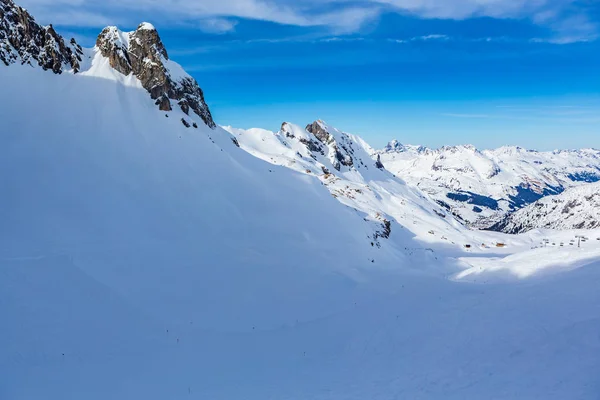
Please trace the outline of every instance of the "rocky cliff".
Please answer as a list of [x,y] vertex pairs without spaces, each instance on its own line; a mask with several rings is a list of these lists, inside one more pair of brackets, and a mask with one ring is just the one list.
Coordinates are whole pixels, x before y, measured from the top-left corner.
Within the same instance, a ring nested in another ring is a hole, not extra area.
[[75,73],[79,71],[83,53],[81,48],[73,38],[67,43],[54,29],[51,25],[44,27],[35,22],[34,18],[24,9],[18,6],[11,0],[0,0],[0,61],[6,65],[17,63],[39,66],[46,70],[51,70],[55,73],[59,74],[66,70],[71,70]]
[[142,84],[162,111],[171,111],[175,102],[187,115],[191,110],[196,114],[211,128],[216,127],[209,109],[205,102],[203,92],[195,80],[180,69],[178,65],[172,63],[156,29],[150,23],[141,23],[135,31],[128,33],[122,32],[115,27],[106,27],[97,38],[96,45],[101,54],[108,59],[112,67],[124,75],[134,74]]
[[156,29],[150,23],[141,23],[134,32],[123,32],[115,27],[106,27],[98,36],[95,49],[84,49],[73,39],[67,41],[51,26],[40,26],[25,8],[17,6],[12,0],[0,0],[0,62],[6,66],[17,63],[52,71],[58,75],[64,72],[81,73],[84,58],[91,58],[98,52],[109,61],[110,67],[124,75],[134,75],[148,92],[160,110],[171,111],[176,105],[186,114],[195,113],[211,128],[217,127],[205,101],[203,92],[194,78],[189,75],[175,62],[171,61]]

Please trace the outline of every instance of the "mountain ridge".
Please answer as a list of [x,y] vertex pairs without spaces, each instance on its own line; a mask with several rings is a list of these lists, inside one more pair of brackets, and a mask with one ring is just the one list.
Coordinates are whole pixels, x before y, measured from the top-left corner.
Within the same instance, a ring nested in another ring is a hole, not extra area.
[[[68,42],[50,25],[46,27],[39,25],[26,9],[16,5],[12,0],[1,0],[0,5],[0,61],[7,66],[18,63],[34,67],[38,66],[45,70],[50,70],[56,74],[67,73],[93,75],[104,77],[108,75],[105,71],[92,69],[95,60],[99,54],[108,60],[110,67],[125,77],[134,77],[148,93],[160,110],[167,112],[172,111],[174,102],[188,117],[191,111],[212,129],[216,127],[202,90],[195,79],[184,71],[182,67],[170,59],[157,31],[151,23],[143,22],[133,32],[123,32],[115,26],[108,26],[99,33],[95,47],[91,49],[83,49],[73,38]],[[194,125],[183,118],[182,123],[187,126]]]
[[[278,131],[211,128],[194,112],[187,113],[170,94],[164,67],[173,81],[184,74],[157,48],[147,52],[124,44],[136,36],[142,48],[156,42],[151,24],[141,24],[139,35],[117,33],[116,63],[141,75],[119,73],[98,49],[83,49],[80,72],[65,64],[54,74],[29,56],[30,63],[0,63],[0,85],[5,101],[0,109],[0,315],[3,323],[0,337],[0,397],[15,400],[46,399],[79,400],[382,399],[400,398],[496,399],[535,398],[554,400],[597,396],[600,241],[591,241],[580,248],[538,245],[543,237],[565,243],[579,231],[533,231],[520,235],[469,230],[418,188],[405,182],[363,139],[319,121],[300,126],[285,122]],[[129,58],[143,53],[163,65],[137,65]],[[171,111],[150,95],[156,83],[158,94],[166,94]]]
[[438,149],[431,149],[420,146],[403,145],[394,139],[385,148],[374,152],[389,170],[405,179],[408,183],[418,187],[427,193],[438,203],[461,219],[466,224],[477,229],[487,229],[492,227],[511,213],[548,195],[558,194],[571,187],[600,180],[600,151],[595,149],[559,150],[544,152],[529,150],[516,146],[506,146],[491,150],[480,150],[471,145],[445,146]]
[[511,234],[524,233],[534,229],[550,229],[559,230],[584,229],[588,230],[600,228],[600,181],[568,189],[557,195],[544,197],[529,205],[511,214],[504,220],[498,223],[493,229]]
[[82,62],[83,50],[73,38],[67,44],[62,36],[55,31],[52,25],[44,27],[39,25],[26,9],[16,5],[12,0],[1,0],[0,5],[0,59],[6,66],[17,62],[34,66],[35,61],[43,70],[50,70],[58,74],[70,70],[76,73],[80,70],[80,64]]

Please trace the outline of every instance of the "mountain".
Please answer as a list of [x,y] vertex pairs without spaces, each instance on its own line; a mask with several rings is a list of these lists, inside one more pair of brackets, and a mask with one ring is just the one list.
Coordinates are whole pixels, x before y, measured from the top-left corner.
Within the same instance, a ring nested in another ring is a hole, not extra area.
[[[3,0],[0,4],[0,60],[7,66],[15,63],[32,66],[39,66],[45,70],[51,70],[58,75],[66,71],[104,78],[121,80],[127,84],[139,85],[148,91],[161,111],[172,111],[172,103],[176,103],[188,117],[192,110],[208,127],[215,127],[210,111],[205,102],[203,92],[195,80],[182,69],[180,65],[170,60],[166,50],[154,26],[148,23],[141,23],[134,32],[122,32],[115,27],[106,27],[99,35],[94,49],[85,50],[72,39],[67,43],[51,26],[41,27],[26,10],[18,6],[11,0]],[[181,121],[186,126],[190,124],[184,116]]]
[[[600,249],[595,241],[570,254],[559,248],[532,248],[540,233],[512,234],[467,230],[427,196],[394,174],[363,140],[318,121],[303,127],[286,124],[278,131],[223,129],[213,122],[199,85],[169,58],[157,31],[147,22],[128,33],[109,27],[102,31],[94,48],[71,47],[58,33],[54,36],[10,0],[0,0],[4,62],[0,64],[2,96],[0,140],[0,344],[0,398],[13,399],[236,399],[442,398],[446,399],[593,398],[597,395],[599,279]],[[61,43],[79,55],[75,64]],[[573,232],[551,232],[556,238]]]
[[207,126],[214,128],[215,124],[209,109],[205,102],[203,92],[195,80],[182,69],[180,65],[170,60],[167,52],[154,26],[148,23],[141,23],[135,31],[127,33],[119,31],[117,27],[107,27],[100,34],[97,40],[95,58],[92,62],[103,63],[106,59],[114,70],[126,76],[133,75],[150,94],[162,111],[172,111],[172,103],[176,103],[187,116],[191,110],[201,118]]
[[278,133],[256,128],[246,130],[229,127],[223,127],[232,134],[243,150],[272,164],[285,167],[320,180],[335,198],[343,204],[360,212],[376,225],[375,233],[369,239],[373,245],[381,246],[378,238],[392,236],[390,240],[400,247],[405,247],[408,239],[406,234],[428,241],[434,236],[454,244],[457,248],[461,248],[464,243],[472,240],[472,234],[443,209],[420,191],[409,186],[403,180],[387,171],[381,161],[370,157],[374,151],[361,137],[347,133],[318,120],[309,124],[304,128],[284,121]]
[[45,27],[38,25],[30,14],[24,9],[16,5],[10,0],[1,0],[0,5],[0,61],[7,66],[13,63],[18,63],[39,66],[45,70],[51,70],[55,73],[59,74],[66,70],[79,71],[82,58],[82,49],[73,38],[68,44],[54,29],[52,25]]
[[565,189],[600,180],[600,151],[592,149],[565,151],[541,152],[515,147],[503,147],[498,149],[481,151],[472,146],[446,146],[436,150],[418,146],[406,146],[392,140],[383,150],[374,153],[390,171],[427,193],[432,199],[459,218],[466,224],[475,228],[489,228],[513,212],[545,196],[561,193]]
[[569,189],[558,195],[545,197],[521,209],[510,215],[492,229],[512,234],[520,233],[539,228],[561,230],[586,229],[600,228],[600,183],[591,183],[586,185]]

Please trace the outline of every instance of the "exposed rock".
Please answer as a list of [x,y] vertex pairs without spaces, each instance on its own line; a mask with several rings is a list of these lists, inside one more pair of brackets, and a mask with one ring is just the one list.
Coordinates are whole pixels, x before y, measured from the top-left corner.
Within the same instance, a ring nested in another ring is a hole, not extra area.
[[172,110],[170,101],[166,95],[163,95],[156,100],[155,104],[159,106],[159,109],[162,111],[170,111]]
[[289,138],[295,138],[295,135],[292,133],[290,128],[289,127],[289,123],[287,122],[283,122],[281,126],[281,132],[284,132],[286,137]]
[[[342,143],[336,142],[334,136],[327,131],[323,122],[320,120],[306,126],[305,130],[314,135],[316,139],[330,148],[334,155],[333,159],[331,161],[336,170],[340,171],[342,165],[349,167],[353,167],[354,163],[353,159],[350,154],[354,152],[349,141],[348,147]],[[345,154],[340,151],[340,147],[344,150]]]
[[191,127],[190,123],[183,118],[182,117],[181,121],[183,125],[187,128],[190,128]]
[[376,162],[375,164],[376,168],[381,169],[385,169],[384,165],[382,164],[380,155],[378,153]]
[[234,144],[238,147],[240,147],[239,140],[238,142],[237,138],[233,137],[231,139]]
[[126,33],[120,31],[115,27],[106,27],[97,38],[96,45],[102,55],[108,59],[111,66],[124,75],[134,74],[149,93],[161,110],[169,112],[172,108],[172,101],[176,102],[184,113],[189,114],[190,109],[197,115],[211,128],[216,127],[209,109],[205,102],[203,92],[194,79],[180,70],[179,66],[169,60],[168,54],[154,26],[143,22],[134,32]]
[[334,142],[333,136],[328,132],[324,128],[321,123],[321,121],[316,121],[311,124],[307,125],[306,130],[311,133],[321,142],[325,144],[330,144]]
[[79,71],[83,52],[81,47],[72,38],[68,46],[60,35],[56,33],[52,25],[46,27],[40,26],[26,10],[14,4],[13,0],[0,0],[0,61],[7,65],[18,62],[33,66],[38,65],[45,70],[51,70],[58,75],[65,70],[71,70],[75,73]]
[[382,238],[389,239],[389,238],[391,234],[391,223],[388,219],[383,219],[382,226],[382,230],[380,231],[376,231],[374,235],[375,240],[376,240],[381,237]]
[[317,152],[323,154],[324,154],[324,151],[322,147],[316,142],[312,140],[309,140],[302,138],[298,140],[306,146],[312,152]]

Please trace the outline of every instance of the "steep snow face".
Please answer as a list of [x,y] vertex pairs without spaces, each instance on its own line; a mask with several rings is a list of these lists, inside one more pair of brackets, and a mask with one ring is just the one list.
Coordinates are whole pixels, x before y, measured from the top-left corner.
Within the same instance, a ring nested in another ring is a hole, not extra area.
[[513,234],[525,232],[538,228],[563,230],[576,229],[592,229],[600,227],[600,183],[591,183],[586,185],[569,189],[559,195],[545,197],[526,207],[512,214],[505,220],[499,223],[494,229]]
[[[2,258],[23,258],[65,255],[85,274],[113,289],[157,319],[183,325],[193,319],[198,327],[225,329],[273,327],[296,319],[295,307],[307,318],[325,314],[312,307],[324,295],[325,282],[352,290],[351,276],[364,268],[382,267],[400,255],[391,245],[380,249],[371,246],[366,236],[373,234],[372,226],[353,210],[341,206],[318,181],[286,169],[277,169],[239,149],[223,129],[212,130],[178,110],[166,115],[155,108],[145,90],[83,75],[52,75],[41,70],[12,66],[1,69],[0,80],[4,94],[13,100],[0,113],[3,122],[0,177],[5,195],[0,201]],[[278,302],[271,316],[263,313],[284,285],[295,280],[296,295]],[[28,118],[26,112],[31,97],[56,99],[36,111],[36,118]],[[198,124],[198,129],[189,129],[180,124],[181,117]],[[245,307],[229,299],[252,296]],[[28,82],[32,91],[22,92],[22,82]],[[239,276],[227,283],[226,276]]]
[[505,147],[488,151],[480,151],[472,146],[460,146],[444,147],[434,150],[418,146],[405,146],[393,140],[384,149],[375,153],[389,170],[405,179],[408,183],[417,186],[432,197],[436,202],[461,219],[468,225],[478,228],[488,228],[504,218],[508,214],[547,195],[558,194],[566,188],[600,180],[600,151],[589,149],[570,151],[538,152],[515,147]]

